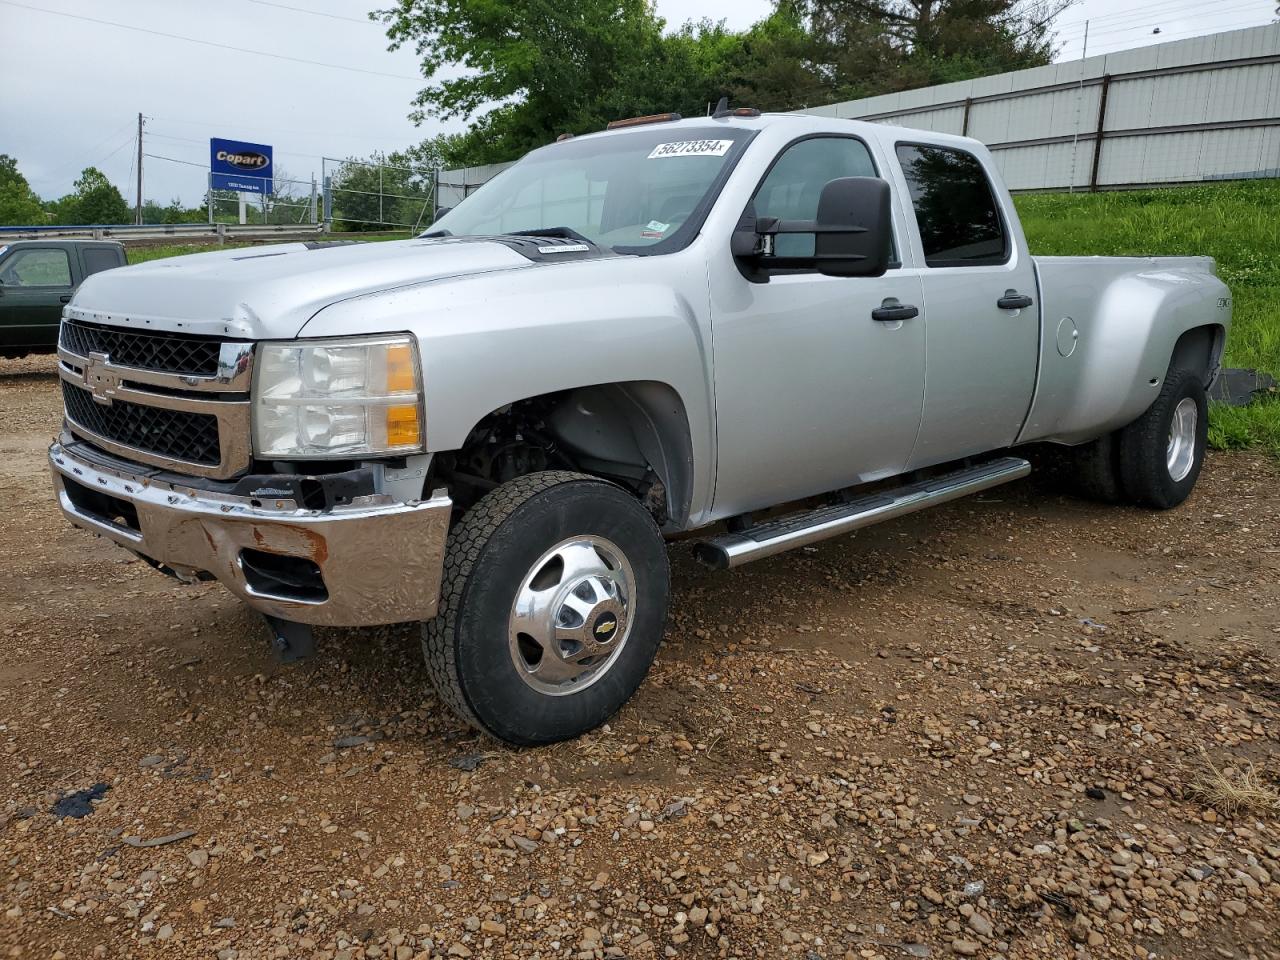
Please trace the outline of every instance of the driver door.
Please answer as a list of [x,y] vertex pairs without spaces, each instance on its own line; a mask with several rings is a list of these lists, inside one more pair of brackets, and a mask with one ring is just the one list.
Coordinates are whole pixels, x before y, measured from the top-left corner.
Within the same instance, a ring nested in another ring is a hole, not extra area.
[[[905,271],[895,262],[882,277],[828,277],[808,269],[772,273],[767,283],[754,283],[730,268],[713,270],[712,297],[718,457],[713,512],[726,516],[901,473],[908,462],[921,421],[924,397],[924,300],[918,271]],[[819,135],[802,138],[784,148],[757,188],[752,205],[757,216],[813,220],[823,185],[836,177],[879,176],[867,145],[856,137]],[[774,248],[779,257],[812,255],[813,235],[781,235]],[[877,321],[872,312],[892,300],[919,308],[919,315],[907,320]],[[902,235],[898,207],[894,206],[896,233]]]
[[18,247],[0,262],[0,344],[21,349],[49,348],[56,344],[63,305],[70,301],[75,289],[75,283],[71,260],[66,249],[54,246]]

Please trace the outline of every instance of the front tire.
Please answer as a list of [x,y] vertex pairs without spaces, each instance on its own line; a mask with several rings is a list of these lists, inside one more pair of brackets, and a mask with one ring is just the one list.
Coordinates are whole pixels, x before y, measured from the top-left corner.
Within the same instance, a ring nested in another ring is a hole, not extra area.
[[545,744],[575,737],[603,723],[630,698],[646,675],[660,642],[666,619],[669,577],[667,550],[655,522],[638,501],[621,488],[586,475],[558,471],[530,474],[500,486],[470,509],[450,534],[439,614],[423,626],[423,648],[428,670],[442,699],[465,721],[496,738],[515,745]]
[[1144,414],[1120,431],[1118,437],[1120,477],[1126,496],[1136,504],[1162,510],[1176,507],[1186,499],[1195,485],[1203,464],[1207,443],[1208,418],[1206,392],[1200,376],[1190,370],[1170,368],[1157,398]]

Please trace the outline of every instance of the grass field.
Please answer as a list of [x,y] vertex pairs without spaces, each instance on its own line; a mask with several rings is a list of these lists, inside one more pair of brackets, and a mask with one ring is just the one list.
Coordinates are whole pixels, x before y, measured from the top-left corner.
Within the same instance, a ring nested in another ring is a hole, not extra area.
[[[1256,368],[1280,377],[1280,180],[1263,180],[1151,190],[1081,194],[1043,194],[1020,196],[1015,200],[1034,255],[1210,255],[1216,259],[1221,278],[1230,286],[1233,299],[1233,326],[1224,358],[1227,366]],[[1218,405],[1212,410],[1210,438],[1215,446],[1231,448],[1257,446],[1280,458],[1280,397],[1273,397],[1240,409]]]
[[[1120,192],[1024,195],[1015,200],[1034,255],[1210,255],[1216,259],[1221,277],[1231,288],[1234,304],[1233,327],[1226,351],[1226,365],[1261,369],[1280,378],[1280,179]],[[1280,459],[1280,396],[1239,408],[1215,406],[1211,420],[1211,440],[1215,446],[1228,448],[1261,447]],[[171,245],[130,250],[130,263],[211,249],[194,245]]]

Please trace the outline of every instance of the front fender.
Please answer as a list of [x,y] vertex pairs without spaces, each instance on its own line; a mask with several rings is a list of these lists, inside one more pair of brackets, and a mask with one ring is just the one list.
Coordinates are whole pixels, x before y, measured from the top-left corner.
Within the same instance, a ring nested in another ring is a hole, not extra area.
[[624,382],[651,382],[666,385],[677,395],[687,415],[693,467],[689,516],[694,520],[710,503],[714,465],[714,428],[705,268],[699,269],[697,258],[674,256],[611,259],[558,264],[484,277],[468,277],[425,284],[333,304],[316,314],[304,331],[308,337],[408,330],[418,338],[424,380],[427,446],[432,453],[459,449],[475,425],[494,411],[522,399],[585,387]]

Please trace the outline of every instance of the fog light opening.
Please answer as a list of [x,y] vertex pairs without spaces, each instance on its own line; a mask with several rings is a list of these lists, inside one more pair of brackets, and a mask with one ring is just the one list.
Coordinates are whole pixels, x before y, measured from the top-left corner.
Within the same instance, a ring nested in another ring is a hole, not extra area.
[[316,563],[307,559],[246,548],[241,550],[239,557],[240,567],[250,588],[256,594],[309,603],[320,603],[328,600],[329,596],[320,568]]

